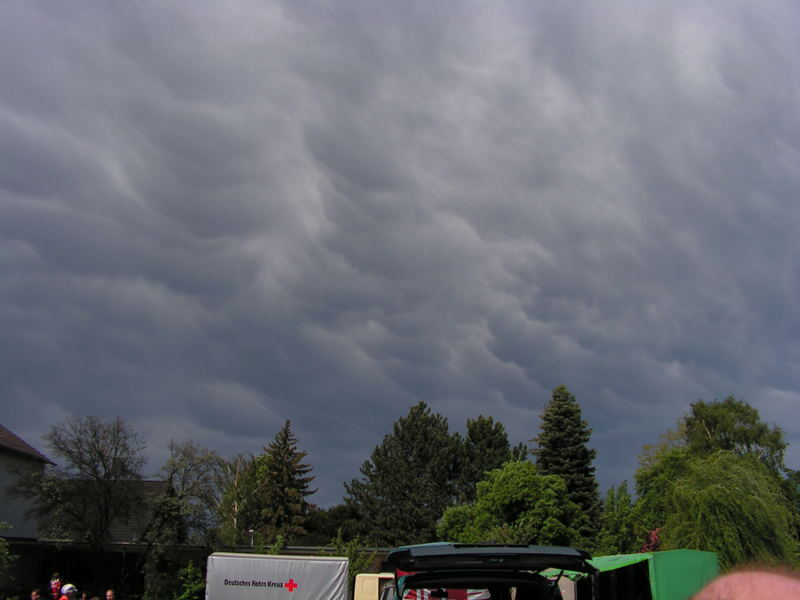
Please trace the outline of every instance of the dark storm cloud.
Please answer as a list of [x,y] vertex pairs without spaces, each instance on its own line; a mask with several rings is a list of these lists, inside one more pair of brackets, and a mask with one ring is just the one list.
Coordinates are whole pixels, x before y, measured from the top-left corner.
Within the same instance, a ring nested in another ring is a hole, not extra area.
[[85,1],[62,7],[7,1],[0,10],[0,324],[4,331],[1,392],[8,426],[36,445],[43,431],[70,413],[121,415],[147,434],[154,468],[163,460],[167,440],[193,438],[227,454],[258,451],[289,418],[317,473],[318,501],[330,505],[395,420],[422,398],[460,430],[469,416],[492,415],[506,425],[514,442],[532,438],[550,389],[564,382],[576,393],[595,432],[600,475],[606,485],[630,478],[639,448],[675,423],[693,400],[735,394],[751,402],[797,441],[798,337],[798,183],[798,12],[791,4],[710,6],[700,3],[520,3],[229,2],[200,7],[165,2],[118,6]]

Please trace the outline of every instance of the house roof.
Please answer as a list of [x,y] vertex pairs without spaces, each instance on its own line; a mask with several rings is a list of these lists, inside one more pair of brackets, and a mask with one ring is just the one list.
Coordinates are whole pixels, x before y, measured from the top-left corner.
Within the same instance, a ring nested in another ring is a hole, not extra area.
[[2,425],[0,425],[0,449],[3,449],[22,454],[35,459],[39,461],[54,464],[50,459]]
[[139,542],[150,521],[152,506],[151,501],[164,493],[167,487],[167,483],[163,481],[142,480],[128,483],[131,487],[138,487],[143,501],[135,506],[127,519],[117,518],[113,520],[109,527],[109,541],[113,543],[134,543]]

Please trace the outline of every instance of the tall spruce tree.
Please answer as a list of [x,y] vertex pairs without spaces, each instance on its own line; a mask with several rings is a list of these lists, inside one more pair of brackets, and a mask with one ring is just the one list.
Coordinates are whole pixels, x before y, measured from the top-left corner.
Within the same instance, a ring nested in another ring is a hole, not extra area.
[[537,467],[542,475],[557,475],[563,478],[567,488],[567,497],[581,508],[579,522],[575,524],[581,537],[590,543],[598,530],[600,507],[598,488],[593,461],[597,452],[587,446],[591,436],[591,430],[586,421],[581,419],[581,409],[575,397],[563,384],[553,390],[551,399],[545,407],[541,417],[542,421],[540,434],[532,440],[537,446],[532,452],[536,458]]
[[316,492],[309,487],[314,478],[311,474],[312,467],[302,462],[308,454],[297,449],[297,439],[292,432],[288,419],[265,450],[265,454],[257,459],[259,486],[264,492],[261,514],[262,521],[259,529],[265,540],[275,542],[280,535],[286,543],[306,533],[304,525],[309,516],[309,505],[306,498]]
[[435,527],[445,509],[454,503],[457,491],[455,480],[458,464],[458,439],[449,433],[447,418],[431,412],[426,403],[421,402],[411,408],[407,416],[396,420],[391,431],[373,451],[370,458],[360,467],[361,477],[345,484],[346,492],[345,501],[359,516],[359,535],[369,544],[389,546],[432,541],[436,539]]

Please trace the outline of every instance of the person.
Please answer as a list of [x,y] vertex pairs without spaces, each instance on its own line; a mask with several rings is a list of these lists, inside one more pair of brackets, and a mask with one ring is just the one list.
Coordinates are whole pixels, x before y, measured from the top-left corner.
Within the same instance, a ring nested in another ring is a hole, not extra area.
[[41,600],[42,598],[42,593],[40,588],[37,588],[31,591],[31,600]]
[[60,575],[58,572],[54,572],[51,577],[50,584],[50,593],[52,600],[58,600],[61,594],[61,590],[62,584]]
[[767,600],[800,598],[800,575],[784,570],[756,569],[745,569],[726,574],[714,580],[693,597],[693,600]]
[[75,600],[77,596],[78,592],[77,587],[70,583],[63,585],[61,592],[62,594],[59,600]]
[[108,600],[114,600],[116,599],[115,592],[113,589],[108,589],[105,594],[105,599]]

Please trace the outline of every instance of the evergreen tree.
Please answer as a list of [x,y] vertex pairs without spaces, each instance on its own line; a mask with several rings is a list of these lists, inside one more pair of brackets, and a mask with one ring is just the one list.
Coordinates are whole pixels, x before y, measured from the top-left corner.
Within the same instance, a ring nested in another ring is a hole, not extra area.
[[326,509],[315,506],[310,506],[309,518],[305,524],[307,534],[293,541],[296,545],[309,546],[330,546],[333,540],[340,538],[349,543],[358,537],[358,523],[359,517],[353,506],[343,503]]
[[309,474],[312,470],[311,466],[302,462],[308,453],[297,450],[297,438],[292,434],[290,422],[287,420],[272,442],[265,449],[265,454],[259,460],[258,470],[259,488],[264,492],[261,513],[260,531],[267,540],[274,540],[281,536],[288,542],[306,533],[304,525],[309,515],[309,505],[306,498],[316,492],[308,487],[315,477]]
[[359,514],[360,534],[367,543],[386,546],[428,542],[435,540],[435,524],[447,507],[453,504],[456,497],[456,487],[458,438],[450,435],[446,418],[432,412],[423,401],[411,408],[408,414],[394,423],[393,429],[373,451],[370,459],[363,464],[360,470],[362,477],[345,484],[346,492],[345,502]]
[[520,462],[528,460],[530,454],[530,450],[528,446],[524,442],[520,442],[511,449],[510,461]]
[[486,478],[489,471],[499,468],[511,459],[511,451],[506,431],[502,424],[494,421],[492,417],[480,416],[476,419],[467,419],[467,432],[459,454],[462,461],[459,471],[458,483],[459,489],[459,500],[464,503],[473,502],[476,496],[476,484]]
[[578,505],[581,510],[580,522],[576,524],[582,538],[588,542],[597,534],[600,509],[598,488],[593,461],[596,455],[596,451],[587,447],[592,432],[587,422],[581,419],[581,410],[574,395],[563,385],[553,389],[552,397],[541,415],[542,421],[541,432],[533,441],[538,447],[533,450],[539,472],[544,475],[559,475],[566,482],[568,499]]
[[595,542],[595,553],[602,555],[624,554],[638,551],[641,545],[636,533],[634,517],[634,504],[628,488],[627,481],[623,481],[619,487],[612,486],[608,491],[603,506],[603,511],[601,517],[602,526]]

